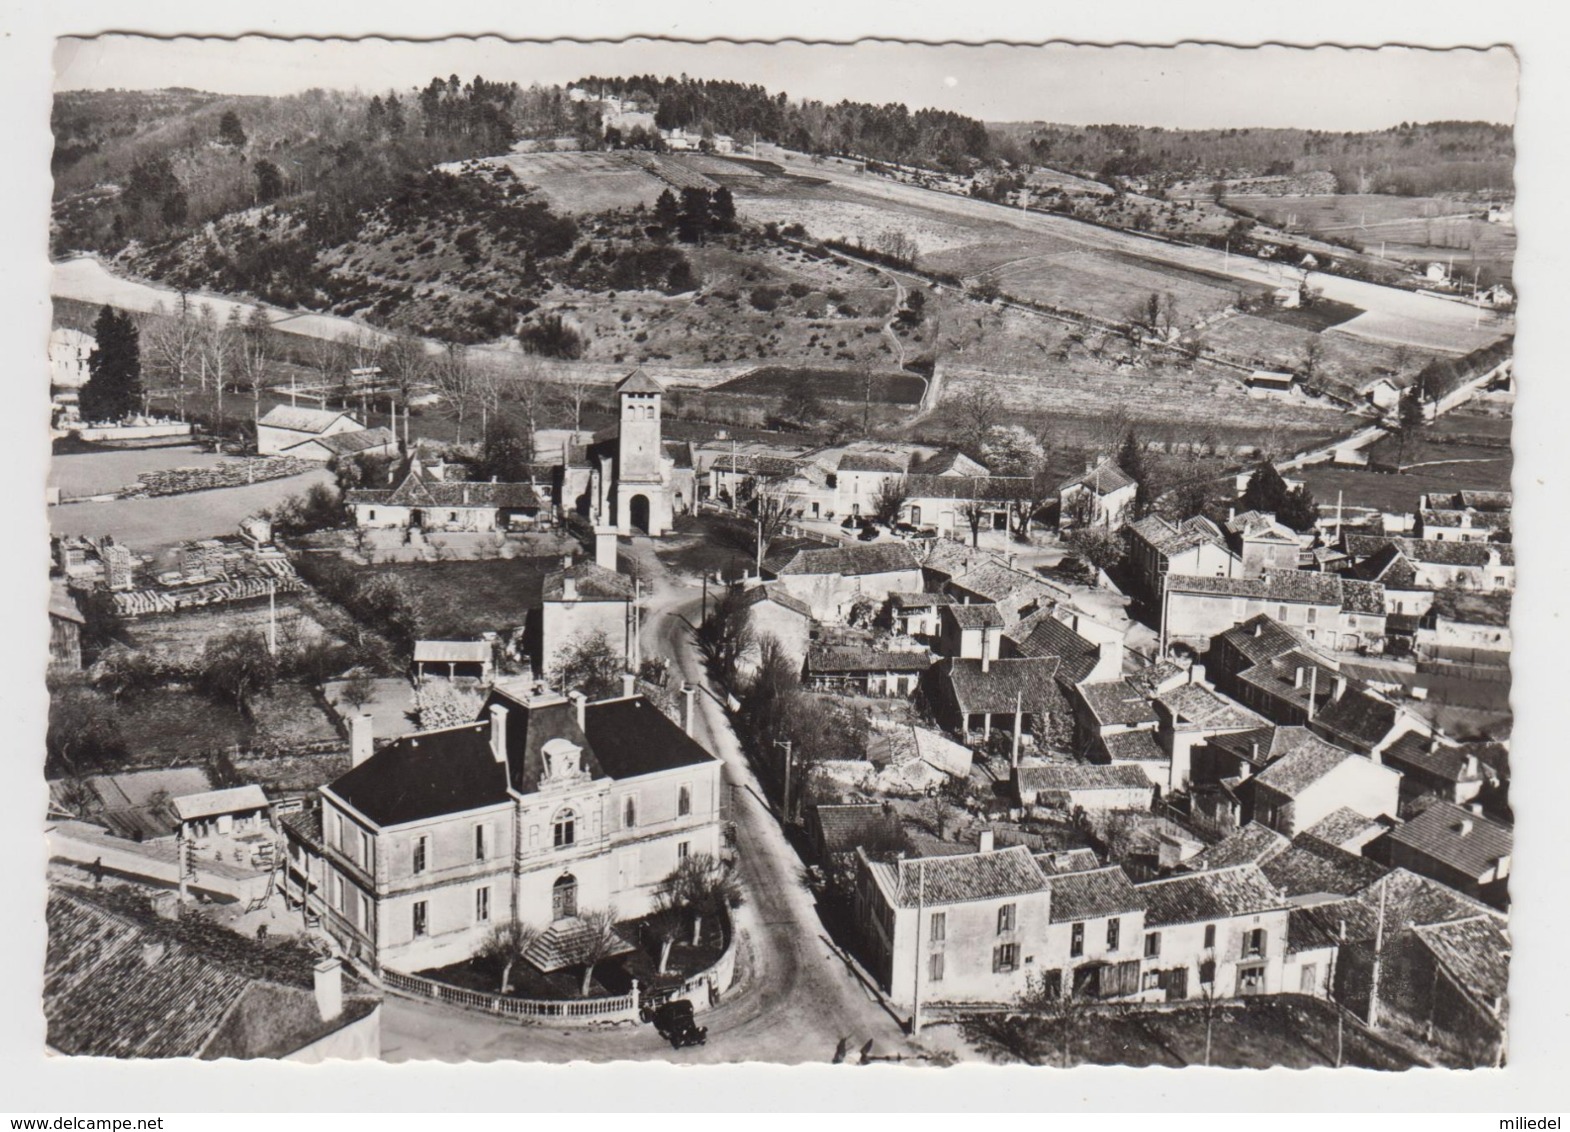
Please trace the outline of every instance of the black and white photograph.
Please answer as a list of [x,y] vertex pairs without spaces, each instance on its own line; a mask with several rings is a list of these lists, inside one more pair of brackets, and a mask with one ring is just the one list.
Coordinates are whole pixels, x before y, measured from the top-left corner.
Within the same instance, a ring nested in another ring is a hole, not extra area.
[[48,377],[48,653],[45,751],[15,753],[47,783],[42,1012],[49,1058],[834,1066],[1232,1069],[1501,1070],[1510,1067],[1512,985],[1514,420],[1518,387],[1555,378],[1515,361],[1518,54],[1510,45],[997,42],[210,38],[86,32],[54,40],[48,164],[48,336],[12,367],[30,406]]

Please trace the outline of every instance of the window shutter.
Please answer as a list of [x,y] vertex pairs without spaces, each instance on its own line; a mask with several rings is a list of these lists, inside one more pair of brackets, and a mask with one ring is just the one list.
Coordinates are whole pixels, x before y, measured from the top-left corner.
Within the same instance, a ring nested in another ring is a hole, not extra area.
[[993,952],[992,963],[992,973],[999,973],[1001,966],[1001,947],[995,947]]

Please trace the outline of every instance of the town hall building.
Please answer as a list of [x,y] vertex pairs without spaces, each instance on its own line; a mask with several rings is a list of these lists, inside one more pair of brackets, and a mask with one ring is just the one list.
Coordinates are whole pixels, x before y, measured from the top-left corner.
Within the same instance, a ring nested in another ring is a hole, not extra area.
[[620,922],[650,913],[660,884],[691,854],[720,855],[721,762],[644,697],[632,695],[591,703],[525,683],[496,685],[475,722],[403,736],[372,754],[367,718],[357,721],[351,770],[320,789],[320,809],[289,816],[284,822],[289,852],[287,889],[341,946],[345,955],[367,967],[411,973],[471,959],[495,926],[512,921],[569,936],[588,912],[613,909]]

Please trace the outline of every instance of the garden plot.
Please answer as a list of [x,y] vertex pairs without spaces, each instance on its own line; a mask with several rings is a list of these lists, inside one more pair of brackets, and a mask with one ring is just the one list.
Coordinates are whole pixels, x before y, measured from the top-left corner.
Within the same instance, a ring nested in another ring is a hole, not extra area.
[[[126,626],[126,635],[135,648],[156,650],[165,654],[174,662],[187,665],[198,661],[208,639],[227,632],[249,630],[266,633],[269,621],[269,602],[261,600],[215,606],[172,614],[160,614],[129,620]],[[310,611],[306,599],[298,595],[280,595],[277,599],[277,638],[281,649],[335,639]]]
[[1076,252],[1022,261],[991,273],[1003,291],[1011,296],[1114,321],[1123,321],[1152,295],[1172,295],[1180,325],[1219,312],[1234,302],[1238,288],[1217,285],[1189,272],[1159,265],[1142,265],[1120,257],[1109,257],[1089,252]]

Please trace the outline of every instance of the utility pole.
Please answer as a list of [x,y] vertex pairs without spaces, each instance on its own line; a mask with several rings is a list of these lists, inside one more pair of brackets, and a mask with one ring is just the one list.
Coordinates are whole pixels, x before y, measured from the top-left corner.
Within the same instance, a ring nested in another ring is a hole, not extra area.
[[921,943],[924,914],[924,859],[918,858],[918,898],[915,931],[915,954],[913,992],[913,1009],[911,1023],[911,1033],[913,1037],[919,1036],[921,1031]]
[[790,815],[791,793],[791,786],[793,774],[793,740],[777,740],[775,746],[783,748],[785,755],[781,813],[781,824],[782,830],[787,829]]
[[276,581],[270,578],[268,594],[269,598],[269,617],[267,639],[269,653],[273,656],[277,656],[277,628],[276,605]]
[[1381,968],[1381,956],[1385,926],[1387,892],[1388,886],[1381,884],[1380,899],[1376,929],[1373,964],[1370,985],[1370,997],[1367,1024],[1370,1029],[1378,1029],[1378,999]]
[[634,672],[641,671],[641,579],[634,577],[635,596],[631,612],[633,644]]

